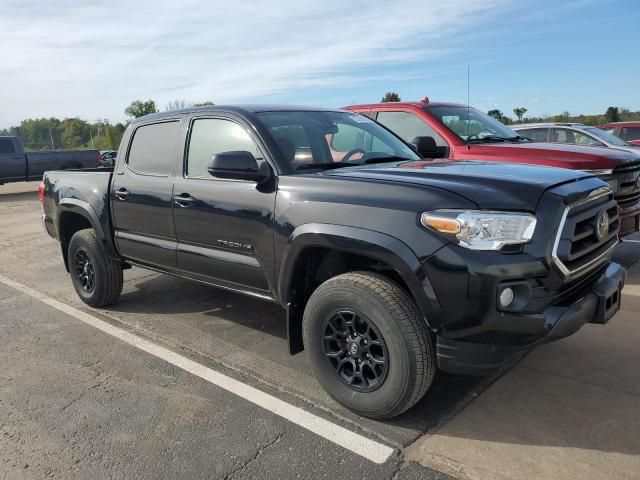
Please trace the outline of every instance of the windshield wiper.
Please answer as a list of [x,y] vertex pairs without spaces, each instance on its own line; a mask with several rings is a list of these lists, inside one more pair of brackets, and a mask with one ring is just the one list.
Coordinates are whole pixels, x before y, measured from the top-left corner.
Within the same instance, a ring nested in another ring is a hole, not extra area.
[[386,155],[382,156],[378,156],[369,158],[364,160],[363,164],[385,163],[397,161],[412,161],[412,159],[395,155]]
[[331,169],[356,166],[358,165],[356,164],[344,162],[332,162],[330,163],[315,163],[301,165],[297,165],[295,169],[296,171],[318,169]]
[[505,137],[497,135],[486,135],[488,136],[472,138],[468,140],[468,143],[479,143],[502,142],[511,142],[530,141],[523,136],[518,135],[511,137]]
[[404,157],[393,155],[386,155],[384,156],[379,156],[366,159],[362,162],[338,162],[309,164],[305,164],[296,166],[296,171],[319,169],[334,169],[338,168],[359,166],[361,165],[379,163],[386,163],[398,161],[412,161],[411,159]]

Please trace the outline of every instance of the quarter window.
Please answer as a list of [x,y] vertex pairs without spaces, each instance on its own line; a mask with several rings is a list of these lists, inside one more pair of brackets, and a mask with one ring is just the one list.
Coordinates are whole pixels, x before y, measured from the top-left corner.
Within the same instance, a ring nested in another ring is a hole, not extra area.
[[187,176],[194,177],[212,178],[208,172],[207,167],[213,155],[223,152],[232,151],[248,151],[256,157],[261,156],[257,146],[247,131],[241,126],[233,121],[222,119],[196,119],[192,126],[187,159]]
[[145,125],[136,129],[128,156],[127,163],[134,170],[139,173],[154,175],[168,176],[172,173],[176,159],[180,128],[180,123],[176,121]]

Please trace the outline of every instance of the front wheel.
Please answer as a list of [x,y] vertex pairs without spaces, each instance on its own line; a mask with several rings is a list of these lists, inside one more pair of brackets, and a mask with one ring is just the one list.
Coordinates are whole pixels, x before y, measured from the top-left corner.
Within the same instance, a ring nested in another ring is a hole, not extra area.
[[123,280],[122,265],[108,257],[100,246],[92,229],[84,229],[75,233],[70,240],[68,251],[68,266],[74,288],[82,301],[93,307],[102,307],[114,303],[120,295],[123,287]]
[[432,336],[411,297],[398,285],[386,277],[368,272],[353,272],[333,277],[318,287],[311,296],[306,307],[303,320],[304,342],[314,374],[325,390],[337,401],[358,414],[373,418],[391,418],[404,412],[420,400],[430,386],[436,371],[435,350]]

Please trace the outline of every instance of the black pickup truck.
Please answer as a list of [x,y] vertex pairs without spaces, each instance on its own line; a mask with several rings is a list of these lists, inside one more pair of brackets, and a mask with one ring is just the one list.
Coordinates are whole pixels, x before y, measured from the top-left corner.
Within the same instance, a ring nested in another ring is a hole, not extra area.
[[0,136],[0,185],[5,183],[41,180],[44,172],[49,170],[94,168],[101,163],[100,152],[96,150],[72,151],[53,151],[31,152],[25,153],[21,141],[16,137]]
[[187,278],[279,303],[285,309],[291,354],[306,349],[316,378],[337,401],[364,416],[390,418],[410,408],[428,390],[437,367],[449,372],[482,374],[501,365],[515,352],[570,335],[587,322],[605,324],[619,309],[626,271],[611,260],[619,226],[618,209],[609,185],[591,175],[563,169],[478,161],[438,162],[420,158],[411,146],[371,119],[351,112],[296,107],[262,106],[225,107],[216,106],[150,115],[134,121],[125,132],[113,171],[46,172],[41,189],[46,231],[60,242],[62,255],[76,291],[84,302],[97,308],[115,302],[123,290],[123,270],[133,265]]

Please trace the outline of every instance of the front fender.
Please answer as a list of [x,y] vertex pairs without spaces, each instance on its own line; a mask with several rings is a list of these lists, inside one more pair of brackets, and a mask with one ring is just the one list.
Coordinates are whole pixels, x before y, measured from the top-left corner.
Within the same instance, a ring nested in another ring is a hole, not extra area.
[[386,234],[361,228],[338,225],[313,223],[299,226],[290,234],[282,259],[278,282],[278,295],[282,304],[287,306],[291,301],[292,281],[297,261],[306,249],[314,247],[321,247],[343,252],[362,255],[389,265],[398,273],[408,287],[429,327],[436,330],[439,326],[440,306],[430,281],[421,265],[421,261],[407,245],[398,239]]

